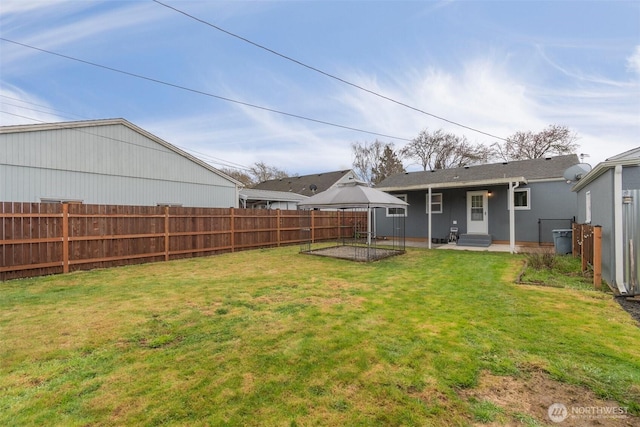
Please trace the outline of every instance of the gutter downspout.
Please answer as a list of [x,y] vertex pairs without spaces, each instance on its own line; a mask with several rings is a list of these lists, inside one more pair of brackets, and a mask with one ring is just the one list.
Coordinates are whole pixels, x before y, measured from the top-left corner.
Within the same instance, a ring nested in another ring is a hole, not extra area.
[[427,198],[428,200],[427,204],[428,208],[428,249],[432,249],[432,208],[431,204],[432,198],[432,189],[430,185],[428,188],[428,194]]
[[614,228],[614,266],[615,270],[614,274],[616,285],[621,294],[627,294],[627,290],[624,283],[624,253],[623,230],[622,223],[623,219],[622,210],[622,165],[616,165],[614,172],[613,190],[614,218],[613,224]]
[[510,248],[510,253],[513,254],[515,253],[515,218],[514,195],[514,190],[519,187],[520,183],[516,182],[514,183],[510,181],[509,184],[509,226]]

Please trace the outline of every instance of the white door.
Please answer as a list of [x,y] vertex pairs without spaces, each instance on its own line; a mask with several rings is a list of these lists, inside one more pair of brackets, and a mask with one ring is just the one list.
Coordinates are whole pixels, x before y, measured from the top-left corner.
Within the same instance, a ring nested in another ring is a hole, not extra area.
[[488,198],[487,191],[469,191],[467,194],[467,233],[472,234],[488,234]]

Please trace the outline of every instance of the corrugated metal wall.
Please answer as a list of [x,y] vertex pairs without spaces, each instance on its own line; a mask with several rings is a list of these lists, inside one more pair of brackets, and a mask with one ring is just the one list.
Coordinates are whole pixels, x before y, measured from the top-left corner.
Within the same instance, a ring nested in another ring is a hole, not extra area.
[[633,295],[640,294],[640,190],[623,190],[623,231],[624,253],[624,280],[625,288]]
[[104,204],[154,205],[158,203],[176,203],[185,206],[214,207],[238,207],[238,202],[235,184],[221,176],[130,128],[122,124],[113,124],[78,128],[9,133],[0,134],[0,201],[38,202],[46,198],[80,200],[85,203]]

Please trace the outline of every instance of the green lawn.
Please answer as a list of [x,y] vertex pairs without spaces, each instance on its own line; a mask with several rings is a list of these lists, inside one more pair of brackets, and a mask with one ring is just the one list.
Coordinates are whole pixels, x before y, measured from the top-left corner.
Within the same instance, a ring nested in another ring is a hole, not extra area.
[[468,425],[496,420],[506,424],[543,425],[550,421],[466,396],[477,387],[482,374],[525,379],[535,371],[560,382],[593,391],[598,398],[614,400],[637,415],[640,410],[640,329],[609,295],[587,290],[514,284],[522,267],[523,257],[497,253],[410,249],[407,254],[368,264],[298,254],[297,246],[95,271],[0,283],[0,425],[285,425],[289,426],[326,425]]

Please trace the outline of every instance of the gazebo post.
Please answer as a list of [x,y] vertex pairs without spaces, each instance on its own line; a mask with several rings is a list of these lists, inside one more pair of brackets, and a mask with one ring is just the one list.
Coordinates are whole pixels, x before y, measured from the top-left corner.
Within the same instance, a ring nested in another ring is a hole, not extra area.
[[372,224],[372,210],[370,206],[368,206],[367,209],[367,245],[370,246],[371,244]]

